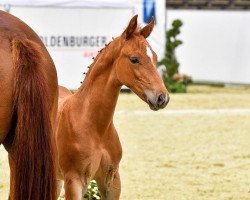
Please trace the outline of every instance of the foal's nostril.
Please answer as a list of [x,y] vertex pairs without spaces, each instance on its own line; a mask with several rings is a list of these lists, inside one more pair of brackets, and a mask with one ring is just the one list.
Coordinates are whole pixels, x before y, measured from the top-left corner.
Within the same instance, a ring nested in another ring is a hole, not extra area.
[[164,105],[166,100],[166,98],[164,94],[160,94],[158,97],[157,101],[157,105],[160,106]]

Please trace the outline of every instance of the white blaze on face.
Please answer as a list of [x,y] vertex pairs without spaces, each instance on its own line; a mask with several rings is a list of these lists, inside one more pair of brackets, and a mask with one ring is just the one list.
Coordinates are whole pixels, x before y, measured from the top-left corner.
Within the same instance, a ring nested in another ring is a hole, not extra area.
[[153,53],[151,49],[147,46],[146,49],[146,53],[151,60],[152,64],[153,62]]

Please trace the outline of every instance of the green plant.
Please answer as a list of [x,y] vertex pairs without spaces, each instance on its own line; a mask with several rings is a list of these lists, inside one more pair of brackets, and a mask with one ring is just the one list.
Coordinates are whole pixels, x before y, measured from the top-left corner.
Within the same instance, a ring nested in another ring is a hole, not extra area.
[[[84,195],[82,199],[85,200],[100,200],[101,198],[101,196],[98,190],[98,189],[96,181],[92,180],[89,185],[87,191]],[[64,196],[60,196],[57,200],[65,200]]]
[[88,188],[88,189],[85,195],[84,194],[84,199],[89,200],[100,200],[101,198],[101,196],[98,190],[98,189],[96,181],[92,180],[89,185]]
[[187,84],[191,81],[191,77],[184,75],[185,79],[183,78],[177,79],[178,76],[176,76],[179,72],[179,65],[180,65],[176,57],[175,51],[177,47],[183,43],[181,40],[177,39],[177,37],[180,33],[180,27],[181,27],[183,23],[179,19],[173,21],[172,26],[166,33],[166,42],[165,53],[164,58],[160,61],[159,61],[158,65],[164,65],[165,67],[163,78],[164,83],[170,92],[177,93],[182,92],[186,92]]

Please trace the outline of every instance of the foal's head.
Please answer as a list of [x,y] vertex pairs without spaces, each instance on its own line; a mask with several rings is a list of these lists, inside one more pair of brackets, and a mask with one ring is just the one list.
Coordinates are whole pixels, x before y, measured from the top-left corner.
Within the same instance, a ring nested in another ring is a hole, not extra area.
[[120,82],[130,88],[134,92],[143,100],[148,103],[148,104],[152,110],[157,110],[165,107],[169,100],[169,95],[157,70],[157,56],[148,43],[146,39],[151,33],[153,29],[154,25],[154,19],[152,18],[150,23],[142,29],[137,26],[137,15],[131,19],[128,26],[125,30],[120,37],[121,43],[122,48],[119,57],[117,58],[116,71],[117,77]]

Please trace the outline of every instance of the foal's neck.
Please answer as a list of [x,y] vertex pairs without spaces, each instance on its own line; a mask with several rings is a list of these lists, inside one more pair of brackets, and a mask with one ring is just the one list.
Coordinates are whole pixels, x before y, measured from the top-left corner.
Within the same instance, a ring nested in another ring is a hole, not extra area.
[[116,68],[115,70],[116,59],[120,51],[120,46],[119,39],[115,39],[115,40],[102,50],[96,58],[93,64],[91,65],[89,70],[81,87],[73,97],[77,99],[77,103],[80,109],[82,109],[82,115],[87,115],[88,121],[93,126],[102,131],[107,129],[111,123],[113,119],[114,112],[121,87],[121,85],[116,76]]

